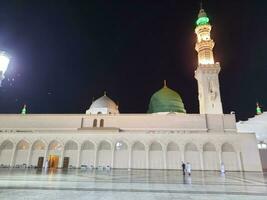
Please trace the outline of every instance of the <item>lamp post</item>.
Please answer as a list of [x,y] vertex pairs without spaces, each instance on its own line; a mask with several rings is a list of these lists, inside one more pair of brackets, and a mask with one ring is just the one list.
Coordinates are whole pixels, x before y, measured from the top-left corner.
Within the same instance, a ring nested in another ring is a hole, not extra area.
[[1,86],[2,81],[5,77],[4,78],[4,74],[6,71],[8,67],[10,60],[9,56],[5,53],[7,52],[1,51],[0,52],[0,88]]

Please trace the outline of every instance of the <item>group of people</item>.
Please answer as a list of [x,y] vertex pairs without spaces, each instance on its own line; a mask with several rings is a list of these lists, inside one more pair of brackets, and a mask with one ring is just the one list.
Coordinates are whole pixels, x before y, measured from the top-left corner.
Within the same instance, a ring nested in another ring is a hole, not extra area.
[[183,162],[182,161],[182,165],[183,175],[189,174],[187,175],[191,176],[191,165],[188,161],[186,164]]
[[[187,175],[186,174],[189,176],[191,176],[191,165],[188,161],[187,163],[182,162],[182,167],[183,175]],[[220,169],[221,175],[224,175],[225,173],[225,168],[224,163],[221,163]]]

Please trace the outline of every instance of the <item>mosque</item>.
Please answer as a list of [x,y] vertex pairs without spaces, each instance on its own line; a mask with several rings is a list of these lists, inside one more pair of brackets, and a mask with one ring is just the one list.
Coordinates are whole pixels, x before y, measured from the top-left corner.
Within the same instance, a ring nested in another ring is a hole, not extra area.
[[198,65],[195,71],[195,76],[198,86],[199,109],[200,113],[196,114],[190,114],[186,112],[181,96],[175,91],[168,87],[165,81],[162,88],[153,94],[148,105],[148,112],[143,114],[123,114],[119,112],[118,105],[105,94],[93,102],[85,114],[26,114],[25,109],[23,114],[0,114],[0,167],[34,167],[41,168],[47,165],[51,168],[107,168],[105,167],[128,169],[181,169],[181,162],[190,162],[193,170],[219,170],[222,162],[228,171],[262,171],[256,137],[254,133],[237,133],[235,114],[223,114],[219,81],[220,63],[214,61],[213,48],[215,44],[209,35],[212,29],[206,12],[201,8],[197,17],[195,32],[197,37],[195,48],[198,54]]

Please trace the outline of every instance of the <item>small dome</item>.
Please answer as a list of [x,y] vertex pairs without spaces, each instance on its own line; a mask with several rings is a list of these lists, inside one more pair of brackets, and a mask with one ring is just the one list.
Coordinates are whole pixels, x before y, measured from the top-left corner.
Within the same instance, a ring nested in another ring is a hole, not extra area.
[[118,108],[118,107],[114,101],[109,98],[105,93],[104,96],[101,97],[94,101],[93,102],[90,107],[86,112],[88,114],[115,114],[119,113]]
[[168,112],[173,112],[186,113],[183,102],[179,94],[173,90],[167,87],[165,83],[164,87],[152,95],[149,106],[148,113]]

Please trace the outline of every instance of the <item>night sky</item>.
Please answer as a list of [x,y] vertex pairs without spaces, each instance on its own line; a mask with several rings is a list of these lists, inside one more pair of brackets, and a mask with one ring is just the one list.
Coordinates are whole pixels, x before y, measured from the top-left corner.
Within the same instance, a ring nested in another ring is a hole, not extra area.
[[[147,111],[149,100],[152,94],[163,86],[163,80],[167,78],[167,85],[178,92],[182,97],[188,113],[198,113],[197,83],[194,77],[194,71],[197,65],[197,55],[194,49],[196,38],[194,33],[195,23],[199,9],[199,0],[192,0],[180,1],[176,0],[146,1],[142,0],[122,1],[70,1],[10,0],[1,2],[0,11],[0,49],[6,50],[12,57],[12,59],[0,92],[0,113],[20,113],[23,104],[27,104],[28,113],[85,113],[93,99],[102,96],[105,90],[114,101],[119,103],[121,113],[143,113]],[[263,108],[267,111],[267,13],[267,2],[260,0],[249,1],[241,0],[204,0],[204,6],[213,26],[212,37],[216,43],[215,50],[215,59],[221,63],[220,79],[222,100],[225,114],[235,110],[238,119],[243,120],[253,116],[255,112],[255,104],[258,100]]]

